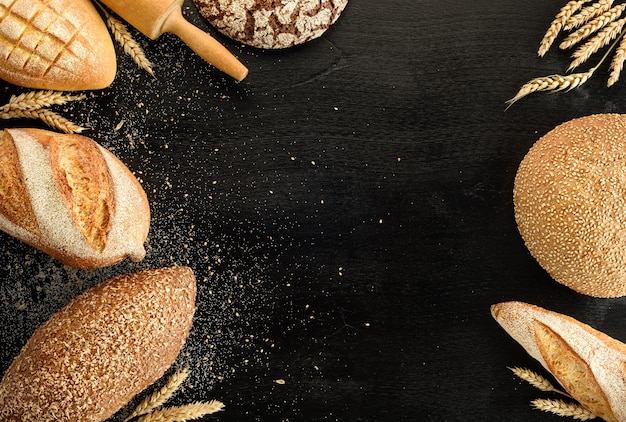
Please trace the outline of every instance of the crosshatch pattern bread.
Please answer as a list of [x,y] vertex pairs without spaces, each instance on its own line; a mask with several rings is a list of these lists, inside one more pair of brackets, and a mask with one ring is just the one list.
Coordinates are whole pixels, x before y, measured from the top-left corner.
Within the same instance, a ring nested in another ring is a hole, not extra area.
[[98,89],[104,88],[110,85],[114,79],[116,71],[116,56],[112,40],[104,23],[91,1],[87,0],[0,0],[0,78],[15,85],[31,88],[56,90],[60,91]]
[[540,138],[530,149],[520,164],[516,175],[513,195],[516,221],[521,235],[532,256],[556,281],[580,293],[596,297],[616,297],[626,295],[626,178],[626,114],[598,114],[570,120],[558,126]]
[[281,1],[261,0],[194,0],[200,12],[217,30],[235,40],[254,47],[266,49],[281,49],[304,43],[321,36],[339,17],[347,5],[349,0],[285,0]]
[[113,277],[79,296],[36,330],[5,373],[0,385],[0,421],[84,421],[89,422],[102,421],[113,415],[135,396],[160,378],[175,361],[189,334],[195,310],[196,283],[193,271],[187,267],[167,267]]
[[147,237],[150,223],[150,212],[147,196],[137,180],[123,163],[110,152],[85,136],[73,134],[62,134],[40,129],[7,129],[0,132],[0,229],[37,248],[66,264],[80,269],[90,269],[112,265],[127,257],[135,261],[141,260],[145,255],[144,243]]
[[541,363],[559,382],[568,393],[582,405],[596,415],[609,422],[619,422],[626,421],[626,345],[597,330],[570,317],[522,302],[504,302],[491,306],[491,313],[496,320],[530,355]]

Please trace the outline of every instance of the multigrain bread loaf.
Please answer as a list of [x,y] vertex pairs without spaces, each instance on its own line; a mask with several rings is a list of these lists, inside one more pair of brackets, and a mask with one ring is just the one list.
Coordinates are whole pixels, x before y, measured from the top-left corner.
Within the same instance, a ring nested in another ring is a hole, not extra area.
[[62,134],[40,129],[7,129],[0,132],[0,229],[37,248],[66,264],[80,269],[91,269],[115,264],[127,257],[135,261],[141,260],[145,255],[144,243],[147,237],[150,223],[150,211],[146,194],[137,180],[123,163],[110,152],[85,136],[73,134]]
[[7,370],[0,384],[0,420],[9,422],[24,421],[88,421],[103,421],[123,407],[130,399],[160,378],[173,363],[185,343],[191,328],[195,308],[196,286],[193,271],[187,267],[168,267],[114,277],[89,290],[74,300],[37,329]]
[[113,43],[104,23],[91,1],[87,0],[0,0],[0,78],[16,85],[32,88],[58,90],[76,90],[99,89],[109,86],[114,79],[116,71],[116,58]]
[[504,302],[491,306],[491,313],[496,320],[530,355],[541,363],[558,381],[568,393],[582,405],[596,415],[609,422],[626,422],[626,345],[593,328],[570,317],[521,302]]
[[580,293],[598,297],[614,297],[626,295],[626,140],[626,114],[598,114],[571,120],[558,126],[539,139],[528,152],[519,166],[515,180],[513,195],[516,221],[521,235],[532,256],[554,279]]

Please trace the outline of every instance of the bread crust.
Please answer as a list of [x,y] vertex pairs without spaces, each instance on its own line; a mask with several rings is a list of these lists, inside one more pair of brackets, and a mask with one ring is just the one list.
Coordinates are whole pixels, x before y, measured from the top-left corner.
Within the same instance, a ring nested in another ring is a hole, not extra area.
[[[144,242],[147,238],[150,222],[150,208],[145,192],[137,180],[124,164],[111,153],[89,138],[73,134],[60,134],[41,129],[8,129],[0,134],[1,140],[0,147],[7,150],[13,149],[12,160],[0,161],[0,172],[10,173],[13,177],[9,181],[12,193],[10,197],[0,195],[0,199],[5,205],[0,207],[0,229],[46,253],[65,264],[82,269],[92,269],[112,265],[128,257],[137,262],[145,256]],[[3,212],[3,209],[14,208],[16,203],[29,205],[23,217],[16,213]]]
[[512,301],[495,304],[491,308],[492,316],[530,355],[541,363],[559,382],[568,393],[593,413],[607,421],[626,421],[626,344],[619,341],[571,317],[547,310],[537,306],[521,302]]
[[114,80],[117,68],[115,51],[111,38],[105,25],[93,4],[87,0],[0,0],[3,11],[0,15],[0,78],[15,85],[32,88],[64,91],[100,89],[109,86]]
[[22,350],[9,367],[0,384],[0,419],[4,421],[102,421],[113,415],[137,394],[159,379],[174,362],[185,343],[191,329],[195,307],[196,284],[193,272],[189,267],[169,267],[117,276],[102,283],[76,298],[35,331]]
[[339,17],[347,5],[348,0],[294,0],[284,1],[262,0],[194,0],[201,14],[218,30],[225,35],[250,46],[266,49],[281,49],[304,43],[321,36]]
[[571,120],[558,126],[542,137],[533,145],[520,164],[516,175],[513,196],[516,222],[520,233],[530,253],[545,270],[558,282],[580,293],[596,297],[617,297],[626,295],[626,250],[622,241],[626,238],[626,114],[599,114]]
[[28,195],[18,158],[17,150],[11,136],[0,136],[0,214],[4,215],[11,223],[18,225],[37,236],[41,235],[37,221],[30,202],[24,200]]

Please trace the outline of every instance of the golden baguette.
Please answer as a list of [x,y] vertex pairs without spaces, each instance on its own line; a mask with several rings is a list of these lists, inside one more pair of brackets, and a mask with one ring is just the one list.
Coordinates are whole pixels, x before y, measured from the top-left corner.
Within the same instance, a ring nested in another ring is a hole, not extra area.
[[537,360],[551,373],[567,392],[583,406],[597,416],[609,422],[617,422],[626,421],[626,345],[597,330],[570,317],[522,302],[504,302],[491,306],[491,313],[496,320],[531,356]]
[[9,367],[0,384],[0,420],[13,422],[20,421],[103,421],[115,413],[136,395],[160,378],[174,362],[185,343],[191,328],[195,308],[196,284],[193,272],[189,267],[170,267],[117,276],[106,281],[82,294],[38,328]]
[[114,79],[116,71],[116,59],[114,47],[106,26],[90,0],[0,0],[0,78],[16,85],[38,89],[48,89],[61,91],[76,90],[99,89],[109,86]]
[[89,138],[74,134],[62,134],[40,129],[7,129],[0,132],[0,229],[37,248],[66,264],[80,269],[91,269],[115,264],[127,257],[135,261],[141,260],[145,255],[144,243],[147,237],[150,221],[150,210],[145,192],[135,177],[113,154]]

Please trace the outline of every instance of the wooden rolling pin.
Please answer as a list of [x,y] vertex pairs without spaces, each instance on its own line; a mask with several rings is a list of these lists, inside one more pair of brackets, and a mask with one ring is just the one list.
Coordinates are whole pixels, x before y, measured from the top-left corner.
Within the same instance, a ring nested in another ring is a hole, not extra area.
[[165,32],[170,32],[176,35],[201,57],[209,63],[238,81],[244,80],[248,73],[248,69],[222,45],[210,35],[187,21],[182,14],[182,9],[183,0],[101,0],[102,2],[131,25],[151,39],[155,39]]

